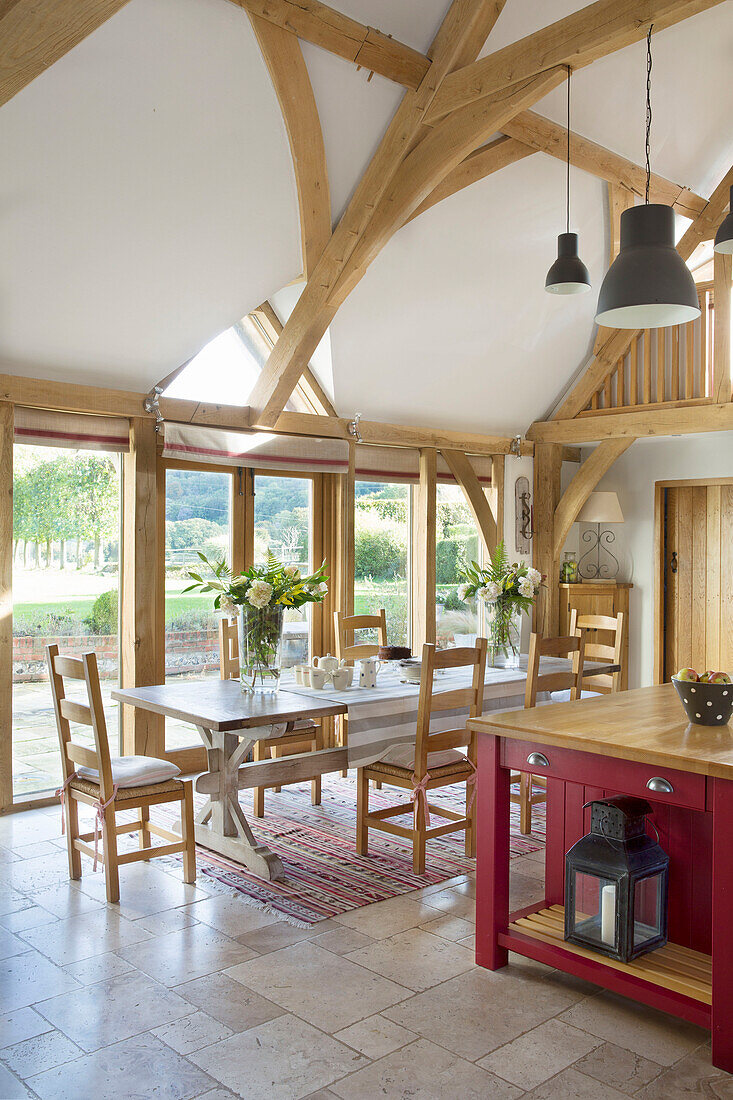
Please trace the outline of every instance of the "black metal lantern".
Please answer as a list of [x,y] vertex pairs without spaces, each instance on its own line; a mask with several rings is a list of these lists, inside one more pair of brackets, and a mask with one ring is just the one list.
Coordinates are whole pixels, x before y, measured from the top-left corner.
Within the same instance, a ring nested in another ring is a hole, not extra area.
[[645,819],[652,809],[645,799],[620,796],[591,802],[591,832],[579,840],[566,855],[565,907],[565,939],[625,962],[667,943],[669,857],[645,831]]

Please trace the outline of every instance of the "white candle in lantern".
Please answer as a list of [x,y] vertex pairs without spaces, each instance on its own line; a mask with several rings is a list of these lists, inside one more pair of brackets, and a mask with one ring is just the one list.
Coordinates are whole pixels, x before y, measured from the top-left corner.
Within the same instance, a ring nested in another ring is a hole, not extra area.
[[602,887],[601,898],[601,938],[603,943],[609,946],[614,946],[615,942],[615,921],[616,899],[616,887],[613,883]]

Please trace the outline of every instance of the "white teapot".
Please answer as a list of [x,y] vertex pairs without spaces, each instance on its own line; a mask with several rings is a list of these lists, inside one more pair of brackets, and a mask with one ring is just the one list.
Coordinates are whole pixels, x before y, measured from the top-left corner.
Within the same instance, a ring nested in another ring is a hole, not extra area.
[[359,686],[363,688],[376,688],[377,678],[377,674],[383,664],[374,657],[360,659]]
[[330,654],[323,656],[317,656],[313,658],[313,665],[322,670],[329,676],[339,668],[339,660]]

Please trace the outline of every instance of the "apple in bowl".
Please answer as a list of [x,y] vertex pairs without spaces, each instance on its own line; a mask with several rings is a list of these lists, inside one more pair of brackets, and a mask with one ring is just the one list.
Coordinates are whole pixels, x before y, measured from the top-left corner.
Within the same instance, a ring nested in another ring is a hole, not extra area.
[[716,672],[712,670],[707,670],[700,678],[700,682],[704,683],[719,684],[731,684],[731,679],[726,672]]
[[689,721],[695,724],[706,726],[726,726],[733,715],[733,685],[730,677],[727,673],[708,670],[699,677],[693,669],[685,668],[671,678]]
[[700,678],[695,670],[691,668],[681,668],[676,674],[676,679],[682,681],[695,682],[699,682]]

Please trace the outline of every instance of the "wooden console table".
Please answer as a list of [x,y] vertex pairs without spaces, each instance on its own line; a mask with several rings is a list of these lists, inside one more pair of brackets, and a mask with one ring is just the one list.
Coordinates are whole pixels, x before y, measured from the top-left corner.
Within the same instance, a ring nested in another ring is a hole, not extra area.
[[[733,1073],[733,729],[689,724],[671,684],[574,702],[494,714],[468,722],[478,732],[476,962],[492,971],[506,965],[509,949],[639,1001],[711,1029],[713,1065]],[[563,941],[565,853],[589,828],[589,811],[582,808],[590,800],[622,793],[647,798],[662,846],[670,856],[669,945],[626,965]],[[540,904],[509,914],[509,777],[512,770],[547,776],[547,833],[545,899]],[[670,790],[649,789],[651,779],[665,779]],[[527,763],[530,753],[541,753],[547,764]]]

